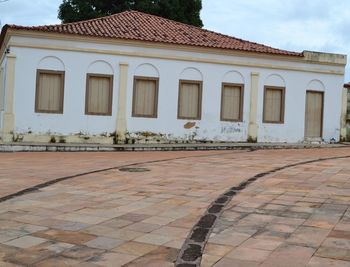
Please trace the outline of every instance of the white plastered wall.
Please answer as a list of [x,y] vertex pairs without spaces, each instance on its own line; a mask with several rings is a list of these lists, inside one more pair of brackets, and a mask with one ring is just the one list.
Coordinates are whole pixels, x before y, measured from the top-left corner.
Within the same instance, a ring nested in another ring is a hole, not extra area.
[[5,86],[6,68],[6,56],[0,64],[0,129],[2,129],[3,123],[3,115],[5,108]]
[[[132,53],[147,53],[215,60],[233,61],[232,65],[143,57],[95,53],[13,47],[11,51],[17,55],[16,68],[15,109],[16,119],[16,131],[22,133],[28,132],[41,133],[57,133],[66,135],[79,133],[92,134],[113,133],[116,129],[116,115],[118,99],[119,62],[129,63],[127,99],[127,131],[131,133],[144,131],[163,134],[171,138],[191,138],[221,141],[246,141],[249,120],[250,78],[251,72],[260,72],[258,99],[258,114],[257,118],[259,142],[301,142],[304,138],[305,98],[306,90],[318,90],[310,81],[317,80],[324,85],[325,101],[323,138],[327,141],[332,138],[339,139],[341,103],[341,93],[344,77],[340,75],[324,74],[313,72],[274,69],[258,67],[238,66],[233,62],[246,62],[278,66],[340,71],[345,69],[341,66],[316,65],[299,62],[285,62],[281,60],[196,53],[106,44],[95,44],[67,41],[39,40],[16,37],[13,42],[46,45],[89,48]],[[65,78],[64,115],[40,114],[34,112],[36,68],[58,69],[64,67]],[[113,109],[113,116],[88,116],[84,114],[86,77],[87,72],[114,74]],[[133,75],[159,77],[158,118],[131,118]],[[189,120],[177,120],[177,108],[179,79],[203,80],[202,119],[198,121],[191,121],[197,123],[190,130],[183,127]],[[243,122],[220,122],[221,86],[222,82],[244,83]],[[285,124],[262,124],[263,96],[264,85],[286,86]]]

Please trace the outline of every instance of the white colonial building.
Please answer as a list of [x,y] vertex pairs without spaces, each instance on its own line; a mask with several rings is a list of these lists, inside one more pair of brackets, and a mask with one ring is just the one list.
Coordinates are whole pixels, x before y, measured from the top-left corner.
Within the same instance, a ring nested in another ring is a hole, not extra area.
[[0,130],[2,142],[97,142],[101,143],[126,142],[185,142],[189,141],[270,142],[302,142],[306,140],[338,140],[345,135],[344,120],[345,116],[344,105],[346,98],[343,87],[346,56],[306,51],[299,53],[281,50],[235,38],[143,13],[131,11],[97,19],[69,24],[31,27],[4,25],[0,39]]

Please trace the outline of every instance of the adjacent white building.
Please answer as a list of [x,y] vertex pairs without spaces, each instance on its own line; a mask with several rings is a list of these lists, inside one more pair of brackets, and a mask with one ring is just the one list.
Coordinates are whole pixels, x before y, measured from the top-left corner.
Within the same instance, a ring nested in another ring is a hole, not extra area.
[[186,142],[190,141],[269,142],[302,142],[306,140],[338,140],[345,136],[344,113],[344,74],[347,56],[306,51],[299,53],[281,50],[216,33],[136,11],[130,11],[102,18],[69,24],[31,27],[4,25],[0,39],[0,129],[2,142],[92,142],[96,143],[131,142]]

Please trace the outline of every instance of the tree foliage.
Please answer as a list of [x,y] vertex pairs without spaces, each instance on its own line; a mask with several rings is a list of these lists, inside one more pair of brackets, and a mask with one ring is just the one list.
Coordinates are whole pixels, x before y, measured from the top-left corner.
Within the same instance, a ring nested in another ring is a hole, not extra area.
[[63,1],[59,8],[58,18],[64,23],[72,22],[90,19],[113,14],[128,10],[135,10],[159,16],[199,27],[203,26],[200,16],[200,12],[202,8],[202,0],[63,0]]

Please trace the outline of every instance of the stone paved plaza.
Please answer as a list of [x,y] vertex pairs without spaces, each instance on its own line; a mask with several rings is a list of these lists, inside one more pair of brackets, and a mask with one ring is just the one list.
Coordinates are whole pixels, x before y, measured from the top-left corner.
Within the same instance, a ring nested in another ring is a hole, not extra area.
[[[125,266],[160,267],[173,266],[179,253],[192,229],[203,215],[211,203],[230,188],[258,174],[288,165],[301,163],[261,177],[235,195],[218,218],[203,252],[201,266],[229,267],[262,266],[266,267],[283,266],[350,266],[350,157],[350,148],[327,148],[321,149],[189,152],[85,153],[0,153],[0,198],[39,184],[66,177],[67,179],[25,194],[0,202],[0,266]],[[345,157],[302,164],[307,161],[335,157]],[[134,172],[128,172],[127,166]]]

